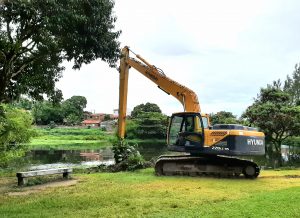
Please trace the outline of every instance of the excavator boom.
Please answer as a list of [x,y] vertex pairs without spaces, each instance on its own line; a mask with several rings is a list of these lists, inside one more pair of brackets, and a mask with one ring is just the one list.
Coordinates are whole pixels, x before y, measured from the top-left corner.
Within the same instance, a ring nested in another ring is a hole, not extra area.
[[176,98],[183,106],[185,112],[201,112],[200,107],[198,99],[196,94],[190,89],[182,85],[166,76],[160,69],[149,63],[139,55],[135,56],[141,61],[139,61],[129,56],[130,49],[126,46],[122,50],[122,55],[120,61],[120,73],[119,106],[119,125],[118,134],[120,138],[124,138],[125,132],[126,111],[127,101],[128,85],[129,67],[132,67],[156,84],[159,88],[168,94]]

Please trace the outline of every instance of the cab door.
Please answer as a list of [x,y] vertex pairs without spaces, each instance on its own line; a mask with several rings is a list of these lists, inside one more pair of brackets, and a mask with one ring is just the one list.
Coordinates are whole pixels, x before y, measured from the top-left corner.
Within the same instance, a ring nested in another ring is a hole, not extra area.
[[168,145],[170,150],[175,151],[185,151],[194,150],[200,147],[203,147],[204,137],[204,133],[203,122],[201,117],[199,113],[178,113],[172,115],[169,125],[168,138]]

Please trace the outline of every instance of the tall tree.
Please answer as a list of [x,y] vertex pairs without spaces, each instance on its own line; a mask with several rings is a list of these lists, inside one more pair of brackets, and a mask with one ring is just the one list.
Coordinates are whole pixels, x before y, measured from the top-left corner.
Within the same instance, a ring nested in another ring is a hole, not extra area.
[[143,138],[141,139],[150,138],[154,138],[158,139],[165,138],[166,134],[167,126],[167,116],[161,113],[161,110],[157,104],[151,103],[147,102],[149,103],[137,105],[133,110],[131,114],[132,119],[127,121],[127,126],[126,137],[129,138]]
[[281,146],[283,141],[288,137],[295,136],[300,134],[300,106],[295,106],[290,104],[290,94],[286,92],[275,86],[270,86],[270,85],[266,88],[262,88],[258,96],[252,105],[248,107],[246,111],[242,116],[248,119],[250,123],[258,127],[265,133],[266,137],[267,145],[266,149],[268,154],[278,160],[281,165]]
[[68,99],[62,103],[62,107],[64,112],[64,115],[68,124],[74,125],[80,123],[83,119],[84,108],[86,107],[87,101],[85,97],[83,96],[72,96],[72,97]]
[[61,76],[64,69],[62,65],[62,60],[73,61],[73,69],[79,69],[83,64],[87,64],[94,60],[99,58],[113,66],[118,58],[119,54],[119,44],[118,39],[120,31],[114,31],[114,25],[116,18],[113,14],[113,8],[114,4],[113,0],[46,0],[42,1],[38,0],[4,0],[0,5],[0,102],[10,102],[21,94],[26,94],[35,99],[41,100],[44,93],[51,97],[56,96],[60,96],[55,89],[55,84]]
[[285,80],[283,89],[289,93],[290,93],[291,97],[291,101],[293,104],[300,105],[300,65],[296,64],[295,69],[291,77],[288,75],[286,80]]
[[147,102],[146,104],[142,104],[135,106],[132,112],[131,111],[131,116],[132,118],[136,118],[140,113],[145,112],[156,112],[161,113],[161,110],[157,104],[153,103],[151,103]]
[[210,114],[210,120],[212,125],[217,124],[234,124],[240,122],[236,119],[236,115],[235,117],[231,112],[221,111],[214,114]]

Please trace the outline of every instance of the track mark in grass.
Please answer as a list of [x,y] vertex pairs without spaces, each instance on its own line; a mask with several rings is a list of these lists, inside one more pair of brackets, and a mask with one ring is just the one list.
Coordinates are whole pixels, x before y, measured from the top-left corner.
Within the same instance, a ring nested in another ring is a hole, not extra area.
[[287,179],[294,178],[300,178],[300,175],[283,175],[281,176],[262,176],[259,178],[268,179],[272,179],[285,178],[289,178]]
[[300,178],[300,175],[287,175],[284,177],[289,178]]

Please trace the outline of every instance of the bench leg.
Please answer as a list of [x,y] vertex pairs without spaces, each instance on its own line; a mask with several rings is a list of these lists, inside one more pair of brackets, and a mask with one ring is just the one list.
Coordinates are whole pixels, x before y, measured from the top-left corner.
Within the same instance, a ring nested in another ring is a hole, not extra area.
[[18,178],[18,186],[21,186],[26,185],[27,180],[25,179],[27,178],[19,177]]
[[63,173],[63,177],[64,179],[68,179],[69,178],[69,174],[70,173],[67,172]]

